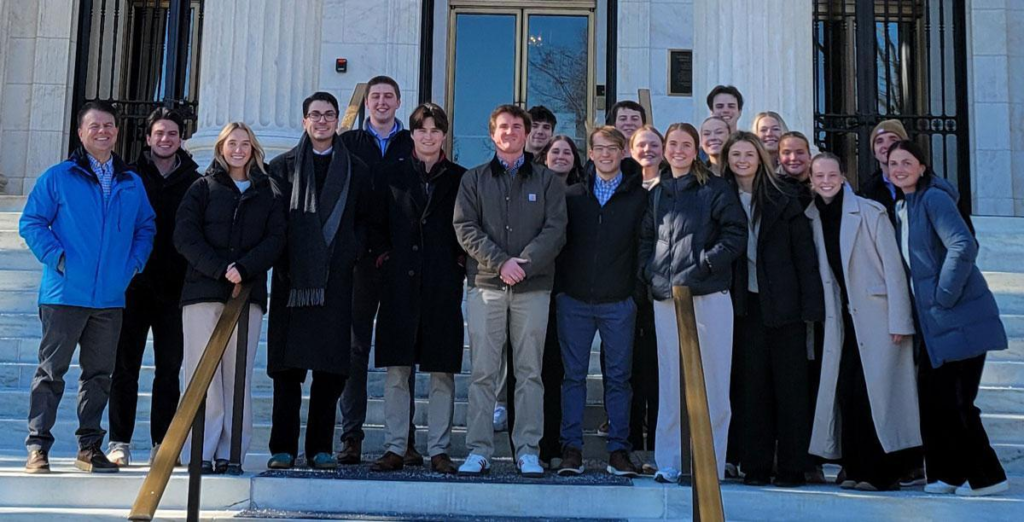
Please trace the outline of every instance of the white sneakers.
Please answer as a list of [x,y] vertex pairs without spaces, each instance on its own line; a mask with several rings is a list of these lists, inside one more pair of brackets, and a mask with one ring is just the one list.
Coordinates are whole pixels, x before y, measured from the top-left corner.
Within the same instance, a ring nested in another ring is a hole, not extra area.
[[924,487],[924,492],[932,494],[954,494],[958,496],[984,496],[993,495],[1007,491],[1009,487],[1008,481],[1004,481],[985,487],[974,489],[966,482],[962,485],[958,486],[939,481],[928,484]]
[[957,490],[957,486],[946,483],[942,481],[938,481],[925,485],[924,490],[926,493],[933,494],[952,494]]
[[131,457],[130,445],[128,443],[118,442],[108,442],[108,452],[106,456],[108,460],[119,467],[126,467],[130,465]]
[[462,465],[458,469],[458,474],[463,475],[481,475],[488,474],[490,470],[490,464],[486,458],[477,454],[470,454]]
[[495,432],[504,432],[508,430],[508,421],[506,406],[496,405],[493,415],[493,428]]
[[537,455],[526,454],[519,457],[517,461],[517,467],[521,475],[526,478],[542,478],[544,475],[544,470],[540,463]]
[[1008,480],[1003,481],[986,487],[976,489],[972,489],[968,482],[956,488],[955,493],[958,496],[984,496],[993,495],[1007,491],[1009,488]]
[[679,483],[680,473],[678,470],[671,468],[664,468],[657,471],[654,476],[655,481],[662,483]]

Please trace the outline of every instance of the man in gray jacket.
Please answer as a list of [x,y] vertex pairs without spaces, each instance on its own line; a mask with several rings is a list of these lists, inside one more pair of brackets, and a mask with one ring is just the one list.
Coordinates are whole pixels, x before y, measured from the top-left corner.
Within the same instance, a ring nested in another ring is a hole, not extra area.
[[497,380],[506,339],[510,334],[516,385],[514,396],[517,417],[512,436],[520,473],[528,478],[544,476],[538,456],[543,427],[543,388],[541,370],[556,257],[565,243],[566,211],[563,183],[547,168],[533,163],[523,151],[532,120],[526,111],[514,105],[501,105],[491,113],[489,127],[496,153],[491,161],[468,171],[463,177],[455,207],[454,225],[459,242],[467,252],[467,311],[472,363],[472,377],[469,389],[467,446],[471,454],[459,469],[460,474],[476,475],[488,472],[493,451],[493,418]]

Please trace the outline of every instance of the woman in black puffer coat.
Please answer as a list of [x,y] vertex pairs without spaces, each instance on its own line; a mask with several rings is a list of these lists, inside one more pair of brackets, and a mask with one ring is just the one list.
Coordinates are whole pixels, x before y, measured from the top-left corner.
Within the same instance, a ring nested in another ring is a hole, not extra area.
[[[285,225],[284,209],[273,193],[263,162],[263,152],[250,128],[242,123],[230,123],[222,130],[215,145],[213,162],[205,175],[189,188],[178,211],[174,240],[175,247],[189,262],[181,300],[183,308],[185,383],[191,379],[219,318],[236,284],[252,283],[248,320],[248,336],[242,436],[242,457],[247,451],[252,431],[251,378],[261,329],[262,315],[267,306],[267,272],[281,253],[285,242]],[[225,472],[230,454],[236,350],[235,331],[207,392],[202,462],[204,472]],[[189,461],[190,443],[185,443],[182,462]]]
[[719,473],[723,474],[727,432],[731,415],[729,397],[733,312],[729,292],[732,280],[732,264],[744,251],[747,233],[746,220],[735,194],[724,180],[715,176],[696,158],[700,136],[693,126],[685,123],[670,126],[665,136],[664,155],[669,165],[649,195],[648,209],[641,229],[640,264],[643,282],[649,286],[654,303],[655,329],[657,334],[659,398],[655,458],[658,469],[655,479],[665,482],[676,482],[681,471],[680,423],[681,419],[679,342],[671,286],[688,286],[694,295],[694,306]]

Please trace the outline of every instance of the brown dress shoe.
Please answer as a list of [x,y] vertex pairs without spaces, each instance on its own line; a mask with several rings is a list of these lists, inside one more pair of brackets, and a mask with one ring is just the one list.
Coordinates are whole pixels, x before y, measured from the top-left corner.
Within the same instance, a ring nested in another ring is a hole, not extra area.
[[370,470],[376,472],[386,472],[402,470],[404,466],[402,457],[392,452],[388,451],[371,465]]
[[98,445],[80,449],[75,462],[75,466],[80,470],[91,473],[114,473],[118,472],[118,466],[109,460],[106,456],[100,449]]
[[584,471],[584,467],[581,450],[577,448],[567,446],[563,450],[561,463],[557,473],[560,476],[581,475]]
[[625,450],[617,450],[610,453],[609,462],[606,471],[610,474],[617,476],[634,477],[639,476],[639,472],[630,458],[629,452]]
[[50,467],[47,453],[41,450],[34,450],[30,452],[25,468],[26,473],[40,474],[49,473],[50,471]]
[[457,468],[447,454],[442,453],[431,457],[431,467],[432,471],[439,473],[452,475],[457,474]]
[[344,442],[344,448],[338,455],[337,459],[339,464],[346,465],[355,465],[361,463],[361,441],[354,439],[346,439]]
[[418,452],[415,447],[410,444],[408,447],[403,459],[404,466],[424,466],[424,459],[423,455]]

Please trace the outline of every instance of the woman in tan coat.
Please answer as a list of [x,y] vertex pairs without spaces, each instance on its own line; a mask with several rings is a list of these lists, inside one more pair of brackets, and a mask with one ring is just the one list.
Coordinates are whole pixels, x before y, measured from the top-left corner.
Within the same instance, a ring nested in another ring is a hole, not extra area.
[[846,184],[839,159],[825,152],[812,160],[811,182],[816,196],[805,212],[811,221],[825,295],[826,316],[821,373],[809,452],[827,458],[843,458],[847,479],[841,486],[866,491],[899,489],[900,462],[894,452],[921,445],[918,399],[911,337],[914,331],[909,290],[894,231],[884,208],[879,204],[856,196]]

